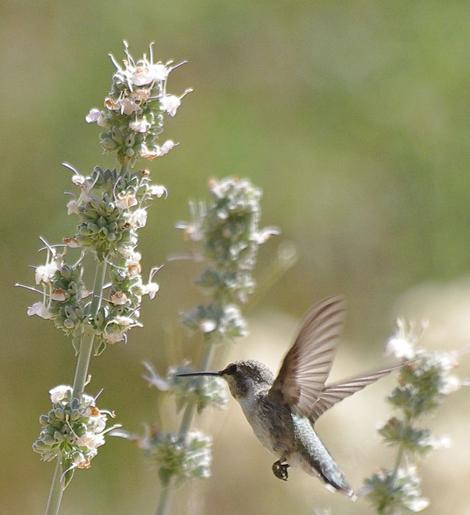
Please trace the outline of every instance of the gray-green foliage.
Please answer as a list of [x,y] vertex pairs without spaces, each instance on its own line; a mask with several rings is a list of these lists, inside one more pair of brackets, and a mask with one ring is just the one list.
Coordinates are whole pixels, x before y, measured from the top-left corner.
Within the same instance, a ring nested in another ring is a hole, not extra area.
[[[204,258],[204,270],[195,282],[209,299],[209,303],[201,304],[183,314],[181,322],[194,333],[200,334],[205,347],[202,367],[208,367],[211,347],[215,344],[236,340],[248,333],[241,307],[255,287],[253,271],[259,246],[278,230],[273,228],[259,229],[261,190],[251,184],[248,180],[229,177],[218,180],[213,179],[209,183],[210,200],[206,203],[190,203],[190,221],[177,224],[179,228],[184,230],[185,236],[196,244],[197,250]],[[179,433],[157,433],[151,438],[147,436],[140,440],[142,446],[158,466],[162,483],[166,485],[173,476],[178,481],[190,477],[208,477],[210,473],[210,437],[195,439],[189,431],[194,410],[200,412],[209,405],[220,408],[225,406],[227,397],[224,385],[216,378],[180,378],[175,374],[192,370],[187,363],[168,369],[166,379],[159,376],[150,364],[145,364],[149,373],[146,378],[149,383],[163,391],[171,391],[175,395],[177,411],[185,410]],[[194,454],[195,441],[201,448],[201,452]],[[188,473],[183,464],[188,462],[193,465]]]
[[370,502],[379,515],[389,515],[420,511],[426,508],[430,502],[421,495],[420,482],[415,463],[418,458],[445,444],[447,439],[437,439],[432,436],[431,430],[423,426],[423,417],[435,410],[444,400],[447,395],[459,387],[459,379],[450,372],[457,363],[456,355],[450,352],[434,352],[415,347],[416,337],[403,321],[399,321],[399,332],[389,341],[388,350],[398,358],[409,358],[400,370],[398,384],[386,399],[397,412],[399,416],[392,416],[378,431],[387,445],[397,449],[396,465],[391,469],[383,469],[366,480],[364,489]]
[[41,415],[40,420],[42,428],[40,434],[33,445],[33,450],[41,455],[43,461],[51,461],[57,457],[61,458],[65,475],[64,487],[70,482],[75,468],[89,468],[91,460],[97,453],[97,448],[105,443],[104,434],[112,428],[105,430],[107,419],[111,414],[107,411],[96,408],[95,398],[87,395],[82,395],[80,400],[72,396],[73,392],[71,386],[61,385],[50,390],[50,396],[52,407],[47,414]]
[[162,484],[167,485],[171,478],[176,478],[178,483],[190,478],[199,479],[210,477],[210,467],[212,458],[211,451],[211,447],[212,441],[210,437],[200,432],[188,432],[183,439],[174,433],[156,432],[149,432],[144,440],[145,444],[144,448],[146,453],[151,460],[159,465],[159,477]]

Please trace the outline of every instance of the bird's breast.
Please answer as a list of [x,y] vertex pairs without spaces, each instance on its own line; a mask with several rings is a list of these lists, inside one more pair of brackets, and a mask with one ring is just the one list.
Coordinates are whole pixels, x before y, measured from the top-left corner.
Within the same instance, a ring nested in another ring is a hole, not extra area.
[[293,431],[291,414],[283,407],[271,402],[265,392],[251,393],[239,400],[242,409],[256,436],[265,448],[278,457],[282,455],[289,455],[293,448]]

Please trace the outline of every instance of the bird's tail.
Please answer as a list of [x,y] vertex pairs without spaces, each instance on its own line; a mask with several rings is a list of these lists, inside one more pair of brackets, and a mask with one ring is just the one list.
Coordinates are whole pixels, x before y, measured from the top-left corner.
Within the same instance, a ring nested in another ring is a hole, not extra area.
[[354,502],[357,501],[357,496],[353,489],[349,485],[343,477],[341,477],[341,481],[334,481],[331,477],[327,477],[320,472],[321,477],[323,480],[327,489],[333,493],[338,492],[343,494],[350,498],[350,500]]

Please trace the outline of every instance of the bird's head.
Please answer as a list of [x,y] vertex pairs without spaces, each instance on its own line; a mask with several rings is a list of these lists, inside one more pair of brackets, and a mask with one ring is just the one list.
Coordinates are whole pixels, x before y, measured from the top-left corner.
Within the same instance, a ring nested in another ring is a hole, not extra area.
[[274,377],[271,371],[262,363],[257,361],[250,360],[248,361],[240,361],[231,363],[221,370],[217,372],[204,372],[182,373],[177,376],[216,376],[224,378],[227,382],[234,399],[239,399],[247,396],[250,391],[255,391],[268,388],[273,384]]

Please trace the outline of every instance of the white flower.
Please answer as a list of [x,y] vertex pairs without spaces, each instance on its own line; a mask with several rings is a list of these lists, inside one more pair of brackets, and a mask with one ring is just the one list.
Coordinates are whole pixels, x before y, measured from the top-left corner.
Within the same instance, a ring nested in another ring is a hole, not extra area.
[[35,271],[35,281],[37,285],[44,283],[48,284],[58,269],[57,263],[55,261],[51,261],[51,262],[44,265],[38,266]]
[[76,454],[73,459],[73,466],[80,469],[86,469],[90,467],[90,462],[93,457],[97,454],[96,449],[94,453],[89,453],[91,454],[87,457],[81,453]]
[[430,438],[429,444],[434,448],[432,449],[448,449],[452,447],[452,439],[447,435],[443,435],[443,436],[435,438]]
[[127,270],[130,276],[135,276],[139,275],[141,271],[141,267],[139,262],[135,261],[128,261],[127,264]]
[[110,302],[115,305],[122,305],[126,304],[128,299],[125,293],[121,291],[116,291],[118,292],[113,293],[110,298]]
[[85,119],[87,123],[96,123],[100,126],[102,127],[106,127],[107,126],[107,122],[106,118],[103,113],[103,112],[98,109],[94,108],[92,108],[87,115]]
[[58,301],[62,302],[66,300],[68,296],[66,292],[61,288],[54,288],[51,294],[51,300]]
[[178,144],[171,140],[167,140],[159,147],[160,149],[159,157],[165,155],[169,152]]
[[122,194],[118,195],[116,200],[115,203],[117,207],[123,209],[127,209],[137,204],[137,199],[135,194],[130,192]]
[[262,244],[266,242],[267,240],[273,236],[278,235],[280,234],[280,230],[278,227],[270,226],[265,228],[264,228],[256,233],[255,238],[255,239],[258,244]]
[[453,375],[449,375],[444,379],[444,383],[439,390],[441,394],[447,395],[456,391],[461,388],[461,382],[459,378],[457,376]]
[[152,196],[156,196],[158,198],[164,197],[166,198],[168,194],[167,189],[162,185],[156,185],[156,184],[150,186],[150,193]]
[[146,209],[142,208],[137,209],[131,213],[131,215],[129,219],[129,223],[134,227],[139,228],[143,227],[146,225],[147,217],[147,213]]
[[415,352],[413,347],[411,343],[404,338],[395,336],[389,339],[386,345],[386,355],[392,355],[399,359],[405,358],[406,359],[410,359],[414,357]]
[[152,282],[147,283],[149,284],[144,284],[142,287],[142,294],[144,295],[148,294],[149,298],[153,300],[158,292],[159,291],[159,287],[158,283]]
[[454,351],[449,351],[451,352],[443,352],[438,355],[439,359],[439,363],[442,368],[446,371],[448,371],[458,366],[458,353]]
[[95,398],[90,395],[84,393],[83,395],[82,393],[82,400],[81,398],[82,404],[88,405],[97,409],[94,405],[95,401]]
[[134,91],[131,94],[132,99],[136,101],[137,102],[145,102],[149,99],[151,90],[149,89],[142,88]]
[[71,199],[66,205],[67,209],[67,213],[68,215],[75,214],[79,214],[79,204],[77,200],[75,199]]
[[166,80],[168,76],[169,70],[166,66],[161,63],[150,64],[147,62],[141,61],[132,71],[131,80],[134,85],[139,86],[143,86],[151,83],[155,81],[162,81]]
[[80,174],[77,173],[73,175],[71,180],[74,185],[80,186],[84,185],[86,181],[86,177]]
[[414,512],[418,512],[423,510],[429,506],[429,500],[425,498],[419,498],[413,499],[409,501],[407,506],[410,510]]
[[142,144],[140,152],[142,158],[153,159],[165,155],[178,144],[171,140],[167,140],[160,146],[156,145],[150,149],[145,145],[147,144]]
[[60,385],[55,387],[50,390],[49,391],[51,402],[54,404],[60,403],[62,400],[67,399],[70,397],[73,390],[71,386],[65,385]]
[[139,133],[143,133],[147,132],[151,125],[147,120],[143,119],[137,119],[129,123],[129,128],[134,131]]
[[47,307],[45,306],[43,302],[37,302],[27,308],[27,314],[28,316],[32,316],[36,315],[44,319],[52,319],[53,315],[49,312]]
[[142,257],[140,253],[136,251],[134,251],[132,247],[126,247],[122,249],[121,248],[120,254],[129,262],[135,263],[139,263],[141,261]]
[[87,123],[96,123],[101,115],[101,111],[100,110],[96,108],[92,108],[87,115],[85,119]]
[[87,458],[81,453],[77,453],[74,457],[73,460],[73,467],[76,468],[81,469],[85,469],[89,467],[90,465],[90,460]]
[[216,321],[215,321],[211,319],[204,319],[200,321],[199,326],[202,332],[204,333],[208,333],[213,331],[216,329],[217,325]]
[[427,325],[425,322],[421,322],[420,327],[416,328],[414,324],[408,323],[402,319],[397,319],[397,330],[393,336],[388,341],[386,345],[386,355],[393,355],[399,359],[412,359],[416,353],[414,345],[423,332]]
[[136,112],[140,109],[139,105],[133,100],[129,98],[124,98],[119,101],[119,105],[121,113],[129,116]]
[[118,343],[125,340],[125,331],[114,331],[116,332],[106,333],[104,334],[104,338],[106,342],[111,344]]
[[156,146],[150,150],[145,143],[141,145],[140,153],[141,157],[145,159],[150,159],[150,160],[154,159],[159,156],[159,148],[160,147]]
[[87,432],[79,438],[77,438],[76,442],[80,447],[85,447],[91,451],[96,450],[96,448],[105,444],[104,434],[91,432]]
[[135,320],[130,317],[128,317],[123,315],[119,315],[114,318],[114,322],[119,325],[125,327],[129,327],[133,325],[135,325]]
[[104,103],[105,107],[110,110],[118,110],[120,107],[121,103],[118,101],[117,101],[111,97],[106,97]]
[[173,117],[176,115],[177,110],[181,104],[181,98],[174,95],[164,95],[160,100],[160,106],[161,110],[167,113]]
[[170,70],[164,65],[161,63],[156,63],[151,65],[150,66],[150,72],[153,78],[153,80],[159,81],[163,81],[167,79]]
[[133,71],[131,76],[131,80],[133,84],[137,86],[141,86],[149,84],[153,81],[153,77],[150,70],[148,66],[144,65],[138,65]]

